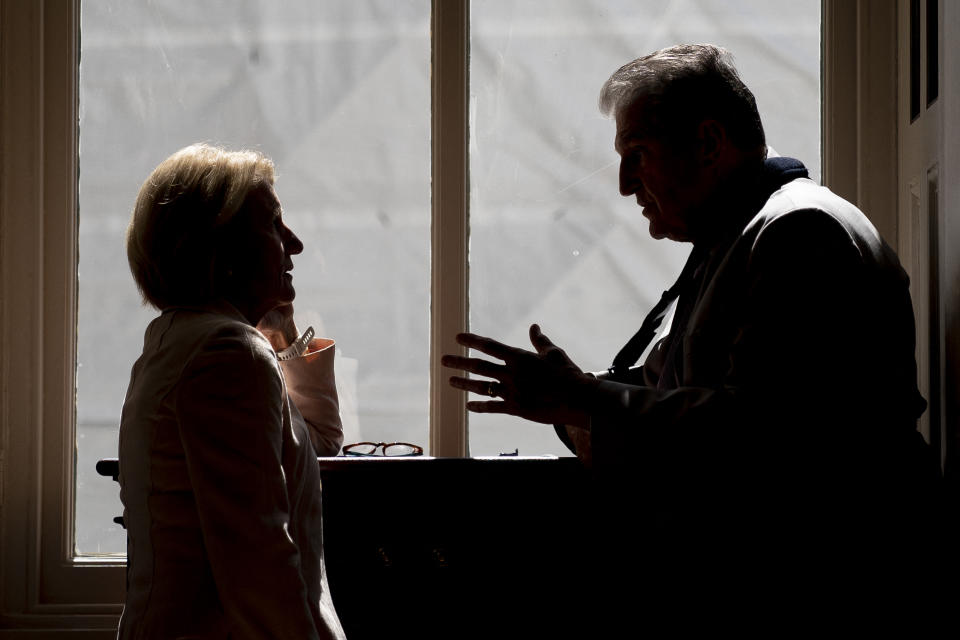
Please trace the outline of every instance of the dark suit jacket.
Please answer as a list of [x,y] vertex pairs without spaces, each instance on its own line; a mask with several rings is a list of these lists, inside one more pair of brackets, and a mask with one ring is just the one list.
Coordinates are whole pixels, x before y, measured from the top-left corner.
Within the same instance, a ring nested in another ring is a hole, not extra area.
[[930,573],[941,560],[932,508],[936,503],[936,466],[916,426],[925,404],[916,387],[914,318],[906,275],[894,254],[860,210],[807,178],[798,162],[774,158],[748,189],[719,200],[712,243],[697,243],[691,255],[693,278],[681,292],[670,333],[656,344],[642,366],[602,378],[586,407],[591,417],[591,448],[596,488],[589,516],[596,522],[596,538],[587,542],[587,580],[594,588],[595,616],[618,628],[641,620],[723,627],[722,620],[787,623],[877,615],[923,601]]
[[[654,348],[643,365],[617,377],[604,375],[589,403],[593,465],[599,479],[617,487],[619,498],[684,527],[725,528],[741,532],[761,524],[795,532],[804,527],[834,532],[885,518],[883,527],[908,521],[901,508],[929,492],[935,469],[915,424],[925,405],[916,385],[914,322],[907,277],[894,254],[860,210],[807,178],[790,179],[787,158],[767,165],[769,182],[730,200],[726,209],[715,212],[727,224],[709,245],[697,244],[690,259],[700,262],[691,285],[679,298],[673,328]],[[684,514],[696,514],[696,526],[684,519]]]

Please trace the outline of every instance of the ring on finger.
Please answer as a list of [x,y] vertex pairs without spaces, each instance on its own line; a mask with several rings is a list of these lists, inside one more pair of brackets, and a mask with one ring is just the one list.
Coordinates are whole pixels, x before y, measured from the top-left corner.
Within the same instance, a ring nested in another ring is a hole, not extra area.
[[487,384],[485,392],[487,396],[494,397],[498,395],[496,392],[496,386],[495,388],[496,383],[495,381],[491,381]]

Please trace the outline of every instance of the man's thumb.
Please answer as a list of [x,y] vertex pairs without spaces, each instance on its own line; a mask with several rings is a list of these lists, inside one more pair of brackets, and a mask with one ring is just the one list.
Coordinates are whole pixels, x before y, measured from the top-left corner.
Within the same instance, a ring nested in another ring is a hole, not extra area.
[[537,352],[541,354],[546,350],[553,346],[552,342],[547,336],[542,333],[538,324],[532,324],[530,328],[529,333],[531,343],[537,351]]

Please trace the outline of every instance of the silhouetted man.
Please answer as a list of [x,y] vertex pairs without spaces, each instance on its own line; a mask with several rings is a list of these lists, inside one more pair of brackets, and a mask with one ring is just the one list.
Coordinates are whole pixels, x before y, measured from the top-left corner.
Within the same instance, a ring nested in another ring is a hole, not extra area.
[[[627,63],[604,84],[600,98],[601,111],[615,119],[621,194],[635,197],[654,237],[694,244],[684,270],[605,373],[585,374],[534,325],[530,330],[531,352],[471,334],[458,335],[459,343],[503,362],[445,355],[443,365],[490,379],[451,377],[452,386],[497,399],[467,402],[471,411],[510,414],[553,425],[570,448],[592,465],[612,508],[624,517],[609,522],[622,547],[640,539],[660,546],[647,556],[662,552],[697,566],[725,558],[724,569],[775,566],[781,576],[802,574],[808,560],[825,572],[838,568],[837,559],[857,556],[858,567],[889,566],[894,552],[912,553],[913,546],[900,535],[922,526],[918,500],[927,494],[934,472],[916,423],[925,406],[916,384],[914,321],[906,273],[871,223],[856,207],[810,180],[800,161],[768,157],[764,133],[753,95],[741,81],[725,50],[709,45],[671,47]],[[673,304],[674,320],[640,367],[635,364]]]

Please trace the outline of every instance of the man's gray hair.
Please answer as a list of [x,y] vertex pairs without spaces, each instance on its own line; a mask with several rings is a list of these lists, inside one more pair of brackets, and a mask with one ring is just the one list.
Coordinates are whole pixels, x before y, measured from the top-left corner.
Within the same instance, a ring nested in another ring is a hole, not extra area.
[[658,130],[659,134],[671,139],[681,139],[692,134],[694,126],[711,117],[721,123],[736,146],[749,151],[766,152],[765,136],[754,96],[741,80],[733,64],[733,57],[726,49],[710,44],[694,44],[668,47],[639,58],[621,67],[603,85],[599,99],[599,108],[606,117],[615,117],[640,99],[644,100],[644,117],[650,119],[647,125]]

